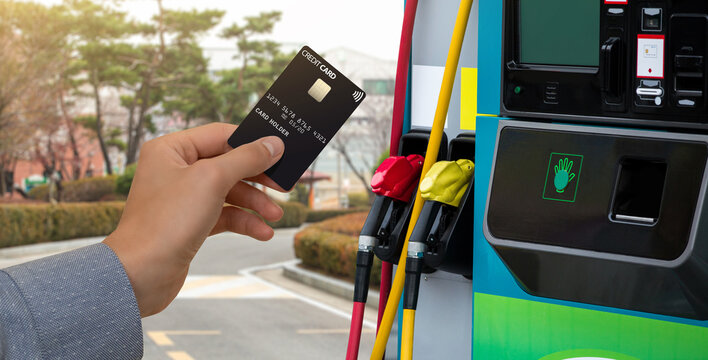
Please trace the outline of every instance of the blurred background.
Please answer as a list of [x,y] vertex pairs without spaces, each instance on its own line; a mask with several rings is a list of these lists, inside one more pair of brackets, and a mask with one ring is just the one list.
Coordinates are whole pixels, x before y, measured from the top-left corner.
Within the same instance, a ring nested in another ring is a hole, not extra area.
[[[293,301],[309,290],[295,291],[298,285],[277,283],[284,265],[345,281],[352,275],[357,235],[373,195],[368,184],[373,171],[388,153],[396,59],[404,2],[368,0],[341,3],[324,0],[229,1],[225,0],[73,0],[15,1],[0,0],[0,249],[0,265],[6,266],[100,240],[115,228],[129,190],[142,144],[154,137],[215,121],[239,124],[303,44],[311,47],[367,92],[366,99],[288,195],[269,191],[287,210],[284,219],[272,225],[278,229],[272,245],[246,245],[231,233],[208,241],[190,273],[186,286],[192,293],[180,297],[167,312],[146,320],[146,357],[179,359],[202,358],[230,358],[247,346],[237,341],[223,341],[200,356],[199,347],[212,340],[195,341],[195,349],[166,351],[176,343],[168,337],[171,331],[220,336],[240,327],[218,316],[204,324],[198,323],[211,315],[243,312],[243,304],[190,302],[177,304],[183,299],[267,299]],[[305,345],[279,354],[264,343],[236,358],[342,358],[346,344],[347,311],[339,311],[334,301],[328,305],[298,310],[300,316],[316,322],[306,326],[294,320],[282,340]],[[272,280],[257,279],[271,295],[242,289],[254,273],[277,270]],[[292,304],[278,310],[259,308],[251,311],[280,319],[292,315]],[[209,297],[203,286],[217,286],[220,296]],[[263,335],[277,333],[283,324],[275,322],[276,328],[262,328]],[[312,344],[296,339],[303,326]],[[254,255],[245,263],[237,255],[251,251]],[[308,316],[308,310],[320,315],[329,306],[329,316]],[[336,257],[321,255],[327,245]],[[311,293],[307,301],[324,301]],[[248,320],[264,326],[259,317]],[[299,308],[309,302],[299,299]]]

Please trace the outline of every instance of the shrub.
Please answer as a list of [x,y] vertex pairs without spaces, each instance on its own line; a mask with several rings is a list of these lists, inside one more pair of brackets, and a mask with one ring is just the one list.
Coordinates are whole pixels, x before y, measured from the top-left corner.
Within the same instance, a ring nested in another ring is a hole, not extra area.
[[47,204],[19,205],[0,205],[0,247],[16,246],[48,241],[56,241],[83,237],[107,235],[114,230],[117,225],[123,210],[124,202],[103,202],[101,203],[78,203],[53,205]]
[[370,203],[368,195],[365,191],[361,193],[351,193],[347,194],[348,198],[348,203],[350,208],[355,208],[370,207],[371,203]]
[[[314,268],[336,276],[341,276],[354,280],[356,265],[356,258],[358,247],[358,234],[368,213],[363,212],[337,217],[318,223],[309,226],[295,235],[294,245],[296,257],[300,258],[305,266]],[[372,270],[371,284],[376,285],[380,283],[381,262],[376,258]]]
[[307,215],[307,208],[303,205],[299,203],[293,202],[277,202],[282,207],[284,211],[284,215],[279,221],[273,222],[267,222],[271,227],[276,228],[298,227],[304,223],[306,219]]
[[118,176],[116,180],[116,193],[124,195],[128,195],[135,174],[136,168],[136,164],[133,164],[126,166],[125,170],[123,174]]
[[[102,177],[93,177],[70,181],[62,181],[61,201],[68,202],[91,202],[98,201],[105,196],[114,193],[116,188],[116,176],[106,176]],[[48,201],[49,191],[49,184],[34,186],[27,195],[33,200]]]
[[308,210],[306,221],[310,223],[318,222],[335,217],[348,214],[365,211],[368,212],[368,208],[350,208],[348,209],[322,210]]

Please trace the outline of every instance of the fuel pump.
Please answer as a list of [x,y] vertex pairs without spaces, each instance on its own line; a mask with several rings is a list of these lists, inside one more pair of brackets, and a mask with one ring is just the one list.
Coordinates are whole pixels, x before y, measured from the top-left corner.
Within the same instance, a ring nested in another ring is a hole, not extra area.
[[473,358],[478,359],[564,359],[593,358],[659,360],[705,359],[708,352],[708,248],[707,236],[708,146],[707,96],[708,2],[681,0],[665,1],[541,1],[505,0],[481,2],[478,29],[494,36],[480,37],[479,112],[491,115],[477,117],[477,134],[474,248]]
[[369,280],[374,258],[373,249],[379,243],[378,236],[381,225],[386,216],[393,212],[398,213],[399,209],[407,207],[418,184],[424,157],[418,154],[411,154],[407,156],[392,156],[383,161],[372,177],[371,184],[373,191],[376,195],[374,202],[360,233],[356,267],[354,300],[349,342],[347,352],[347,359],[356,359],[358,352],[362,327],[364,310],[368,295]]

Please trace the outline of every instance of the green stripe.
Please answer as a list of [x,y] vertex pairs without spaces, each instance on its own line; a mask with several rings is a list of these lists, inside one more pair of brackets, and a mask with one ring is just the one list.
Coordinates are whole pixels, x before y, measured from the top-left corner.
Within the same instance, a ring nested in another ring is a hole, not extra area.
[[603,357],[619,360],[696,360],[708,358],[708,328],[619,314],[478,293],[475,293],[474,308],[474,359],[512,360],[525,359],[559,360],[575,357]]

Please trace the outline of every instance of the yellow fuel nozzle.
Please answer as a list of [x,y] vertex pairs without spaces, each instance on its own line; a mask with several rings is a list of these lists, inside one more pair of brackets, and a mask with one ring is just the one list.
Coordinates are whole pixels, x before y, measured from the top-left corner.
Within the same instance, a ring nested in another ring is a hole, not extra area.
[[431,200],[458,207],[461,200],[469,184],[470,180],[474,173],[474,164],[471,160],[465,159],[461,159],[454,161],[441,161],[434,163],[420,183],[420,189],[422,198],[426,200]]

